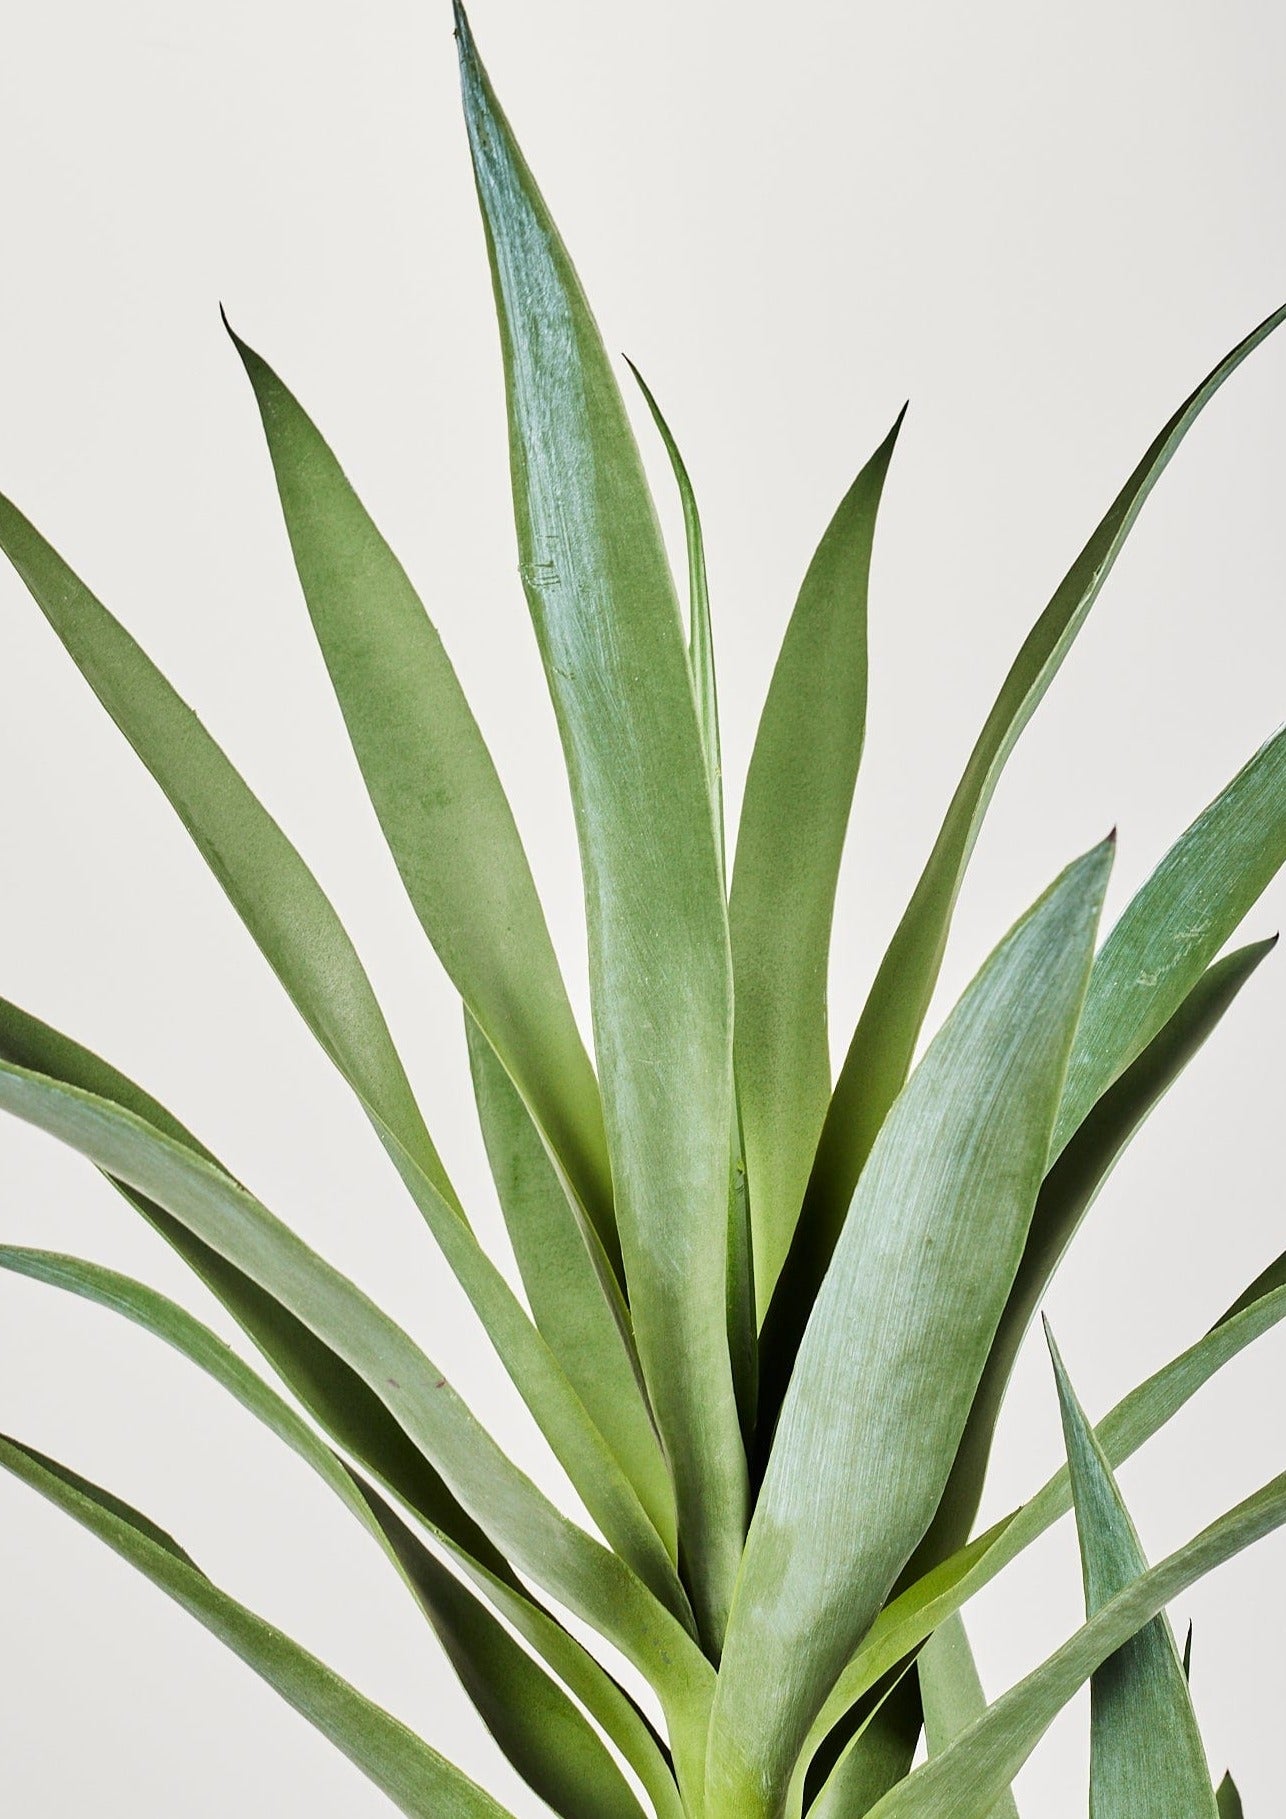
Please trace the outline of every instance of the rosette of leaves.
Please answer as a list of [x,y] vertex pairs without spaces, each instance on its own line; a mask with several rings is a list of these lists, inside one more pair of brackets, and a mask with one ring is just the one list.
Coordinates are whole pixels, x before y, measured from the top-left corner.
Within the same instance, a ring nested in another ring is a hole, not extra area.
[[[868,564],[900,418],[842,498],[803,579],[761,716],[731,863],[726,861],[717,703],[700,517],[682,460],[651,393],[643,392],[671,461],[686,523],[686,601],[681,605],[617,379],[564,246],[491,89],[463,14],[456,16],[464,106],[499,315],[522,580],[562,739],[585,880],[594,1061],[578,1029],[503,785],[430,618],[318,429],[272,367],[232,334],[259,407],[302,590],[370,797],[416,915],[461,998],[479,1118],[524,1293],[483,1249],[439,1157],[358,954],[301,855],[144,652],[12,503],[0,500],[0,543],[73,660],[163,790],[303,1018],[349,1085],[589,1517],[572,1521],[512,1462],[413,1339],[272,1213],[146,1090],[35,1015],[0,1001],[0,1104],[93,1162],[218,1298],[259,1358],[255,1368],[175,1303],[99,1264],[33,1249],[0,1248],[0,1266],[113,1309],[187,1356],[312,1466],[389,1558],[511,1764],[563,1819],[978,1819],[1015,1814],[1010,1782],[1063,1704],[1090,1682],[1093,1819],[1161,1819],[1240,1812],[1232,1782],[1211,1780],[1165,1606],[1202,1575],[1286,1520],[1283,1474],[1155,1566],[1144,1558],[1113,1473],[1225,1363],[1286,1315],[1286,1258],[1273,1263],[1214,1327],[1091,1427],[1055,1354],[1068,1466],[1004,1522],[974,1533],[991,1439],[1015,1355],[1068,1244],[1130,1137],[1233,1003],[1272,942],[1223,949],[1286,856],[1286,734],[1270,739],[1180,837],[1104,939],[1098,929],[1112,840],[1075,859],[1000,942],[916,1061],[961,882],[1002,767],[1082,626],[1151,487],[1204,406],[1286,311],[1256,327],[1186,398],[1143,455],[1029,634],[995,700],[833,1082],[828,1058],[826,977],[835,887],[864,736]],[[150,1519],[27,1444],[0,1438],[0,1463],[104,1540],[223,1640],[416,1819],[482,1819],[503,1809],[443,1755],[218,1586]],[[959,1614],[973,1595],[1073,1506],[1085,1571],[1086,1621],[1052,1657],[988,1705]]]

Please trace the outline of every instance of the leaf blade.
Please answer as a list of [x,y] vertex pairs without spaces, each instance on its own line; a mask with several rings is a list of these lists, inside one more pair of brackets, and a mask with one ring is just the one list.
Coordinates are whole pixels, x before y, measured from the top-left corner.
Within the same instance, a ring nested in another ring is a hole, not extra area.
[[[775,1814],[811,1722],[928,1525],[940,1497],[1031,1218],[1092,956],[1092,944],[1112,854],[1107,841],[1070,867],[995,950],[931,1046],[880,1137],[805,1335],[751,1528],[713,1711],[709,1784],[713,1816]],[[793,1665],[766,1710],[761,1661],[777,1650]]]
[[[957,1612],[938,1626],[920,1651],[916,1663],[923,1698],[925,1734],[929,1756],[938,1755],[987,1710],[987,1703],[962,1617]],[[1019,1819],[1011,1789],[1006,1789],[986,1819]]]
[[835,511],[807,570],[781,646],[753,747],[741,813],[730,899],[736,1026],[734,1053],[752,1210],[756,1293],[762,1318],[786,1255],[829,1102],[831,1082],[826,1003],[828,961],[838,873],[865,736],[867,683],[867,594],[877,511],[905,409]]

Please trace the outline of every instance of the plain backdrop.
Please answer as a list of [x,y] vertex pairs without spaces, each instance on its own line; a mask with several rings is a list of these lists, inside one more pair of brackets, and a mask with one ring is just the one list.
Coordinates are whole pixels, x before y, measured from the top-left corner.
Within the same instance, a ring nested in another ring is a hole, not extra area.
[[[836,919],[831,1022],[840,1048],[1004,667],[1154,430],[1219,355],[1286,295],[1286,12],[1266,0],[860,5],[829,0],[475,0],[481,48],[579,265],[610,344],[640,363],[681,438],[706,513],[732,806],[783,625],[811,550],[839,496],[909,395],[874,558],[869,738]],[[216,305],[299,391],[419,585],[494,745],[583,1011],[583,938],[571,822],[550,713],[516,576],[498,351],[458,101],[447,1],[52,1],[6,8],[0,99],[4,277],[0,292],[0,481],[145,644],[304,850],[361,946],[449,1166],[486,1233],[497,1225],[468,1098],[458,1008],[405,903],[362,791],[294,580],[252,401]],[[319,1054],[161,798],[8,571],[0,575],[0,990],[83,1039],[156,1092],[275,1208],[402,1319],[542,1482],[564,1493],[350,1096]],[[1286,709],[1286,338],[1260,350],[1211,406],[1166,476],[998,792],[961,903],[937,1013],[1061,864],[1119,823],[1115,909]],[[295,1461],[184,1363],[106,1314],[27,1282],[0,1279],[0,1424],[146,1508],[221,1582],[425,1733],[523,1815],[541,1810],[506,1771],[380,1553]],[[357,1818],[390,1810],[354,1769],[180,1611],[25,1487],[0,1482],[0,1806],[20,1819],[76,1814]],[[1201,1333],[1283,1245],[1285,966],[1271,960],[1115,1173],[1047,1303],[1075,1382],[1093,1415]],[[1232,1764],[1252,1817],[1282,1807],[1286,1539],[1279,1536],[1183,1599],[1175,1623],[1195,1622],[1194,1691],[1217,1773]],[[1264,1339],[1122,1473],[1146,1546],[1155,1558],[1283,1467],[1286,1338]],[[17,1125],[3,1125],[3,1239],[84,1253],[146,1278],[228,1325],[86,1165]],[[1067,1523],[970,1609],[981,1669],[993,1694],[1040,1660],[1080,1619],[1075,1540]],[[1056,1466],[1061,1442],[1045,1357],[1030,1346],[1007,1409],[987,1511],[997,1515]],[[1024,1819],[1085,1814],[1084,1703],[1055,1727],[1017,1784]],[[1286,911],[1279,884],[1247,925],[1270,933]]]

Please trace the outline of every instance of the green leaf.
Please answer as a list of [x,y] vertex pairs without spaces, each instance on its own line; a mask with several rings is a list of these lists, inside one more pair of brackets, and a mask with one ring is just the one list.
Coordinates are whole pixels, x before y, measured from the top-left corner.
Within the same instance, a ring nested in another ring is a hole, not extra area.
[[507,384],[512,472],[522,576],[565,748],[585,880],[594,1030],[625,1267],[640,1357],[676,1484],[681,1554],[708,1649],[717,1650],[744,1536],[748,1489],[726,1328],[728,1161],[733,1126],[731,985],[726,913],[704,755],[672,578],[623,401],[575,272],[483,72],[462,10],[456,9],[464,104],[498,307]]
[[616,1270],[620,1263],[598,1088],[574,1020],[521,840],[495,766],[441,641],[401,565],[372,522],[319,431],[275,372],[229,328],[259,406],[301,587],[369,794],[416,914],[461,996],[500,1057],[565,1171]]
[[215,1334],[170,1300],[128,1277],[80,1259],[13,1247],[0,1247],[0,1267],[64,1290],[116,1312],[161,1339],[218,1383],[311,1467],[378,1541],[428,1617],[470,1696],[508,1760],[563,1819],[640,1818],[640,1810],[609,1754],[580,1711],[469,1590],[433,1556],[381,1498],[358,1478],[292,1409]]
[[806,1281],[820,1281],[871,1145],[906,1075],[937,979],[957,897],[980,826],[1010,752],[1053,679],[1103,585],[1151,489],[1202,409],[1244,359],[1286,318],[1286,306],[1273,313],[1223,359],[1181,405],[1144,454],[1032,630],[1010,670],[966,766],[934,848],[878,972],[832,1097],[801,1222],[801,1245],[811,1256]]
[[376,1118],[376,1127],[456,1277],[468,1296],[512,1379],[593,1516],[617,1550],[675,1613],[690,1622],[686,1597],[667,1552],[625,1476],[512,1289],[480,1245],[461,1214],[447,1204],[391,1132]]
[[[433,1532],[454,1559],[557,1674],[615,1742],[648,1789],[660,1815],[675,1798],[672,1780],[645,1720],[597,1662],[527,1594],[503,1555],[458,1501],[381,1400],[352,1367],[273,1296],[156,1203],[109,1174],[113,1186],[158,1231],[227,1310],[325,1432]],[[217,1168],[222,1165],[161,1105],[106,1062],[0,998],[0,1056],[32,1071],[50,1075],[120,1105]]]
[[[929,1757],[939,1755],[988,1708],[962,1617],[957,1612],[940,1624],[921,1649],[916,1662],[922,1695],[926,1741]],[[988,1819],[1019,1819],[1012,1792],[1007,1788],[988,1815]]]
[[1074,1050],[1050,1159],[1058,1155],[1104,1093],[1176,1011],[1193,985],[1286,860],[1286,732],[1285,728],[1268,741],[1173,846],[1117,922],[1096,961]]
[[472,1017],[466,1014],[468,1049],[481,1128],[509,1236],[536,1325],[601,1432],[613,1438],[616,1451],[638,1487],[651,1520],[672,1553],[676,1545],[673,1492],[637,1370],[627,1312],[595,1234],[576,1220],[564,1183],[550,1161],[533,1121],[498,1057]]
[[[1091,1679],[1091,1745],[1090,1812],[1094,1819],[1217,1819],[1216,1799],[1183,1668],[1168,1621],[1159,1614],[1097,1668]],[[1059,1352],[1045,1323],[1058,1389],[1082,1561],[1087,1617],[1091,1617],[1147,1571],[1147,1561],[1108,1462],[1069,1383]]]
[[721,871],[725,862],[721,747],[715,666],[703,532],[694,490],[680,450],[652,392],[632,361],[626,360],[646,402],[670,462],[682,508],[688,569],[689,621],[688,658],[696,704],[701,741],[709,779]]
[[[937,1507],[1024,1243],[1043,1169],[1089,967],[1113,846],[1108,841],[1072,865],[997,948],[937,1036],[882,1131],[807,1329],[783,1409],[746,1549],[711,1721],[710,1819],[776,1815],[805,1735],[850,1654],[871,1624]],[[790,1664],[766,1678],[765,1660]]]
[[1286,1523],[1286,1474],[1281,1474],[1201,1532],[1194,1540],[1148,1571],[1112,1599],[1040,1667],[1004,1695],[944,1753],[923,1765],[873,1809],[870,1819],[984,1819],[1000,1790],[1013,1778],[1058,1713],[1092,1675],[1171,1602],[1210,1571]]
[[[850,1719],[857,1718],[850,1735],[846,1734],[818,1787],[816,1798],[807,1802],[809,1819],[859,1819],[890,1789],[909,1773],[922,1729],[922,1709],[913,1660],[892,1671]],[[801,1804],[796,1791],[787,1803],[790,1819],[799,1819]]]
[[827,970],[837,878],[865,733],[867,685],[867,592],[877,510],[904,411],[840,503],[807,570],[781,649],[758,728],[743,798],[730,902],[736,1012],[735,1065],[745,1141],[753,1227],[756,1292],[762,1316],[786,1255],[830,1097],[831,1076],[827,1026]]
[[252,793],[207,731],[131,637],[9,500],[0,497],[0,544],[89,685],[160,786],[314,1036],[380,1126],[389,1130],[452,1206],[459,1203],[429,1137],[366,973],[331,903],[289,840]]
[[6,1437],[0,1436],[0,1464],[103,1540],[223,1642],[349,1758],[409,1819],[504,1819],[506,1810],[459,1770],[304,1649],[223,1592],[172,1547],[157,1539],[156,1528],[124,1505],[58,1464]]
[[991,1348],[942,1503],[911,1567],[914,1574],[950,1554],[966,1540],[977,1514],[994,1433],[1008,1383],[1025,1336],[1061,1260],[1112,1169],[1140,1126],[1214,1029],[1258,965],[1275,945],[1275,938],[1240,949],[1206,970],[1168,1021],[1120,1077],[1103,1094],[1044,1178],[1019,1269]]
[[[922,1644],[940,1622],[962,1606],[1072,1507],[1068,1473],[1064,1467],[1019,1509],[901,1591],[881,1613],[839,1678],[811,1730],[795,1777],[798,1782],[809,1759],[844,1716],[891,1669]],[[1112,1468],[1118,1467],[1172,1418],[1222,1366],[1286,1317],[1286,1255],[1280,1255],[1203,1339],[1192,1345],[1124,1398],[1095,1430]]]
[[445,1480],[454,1495],[522,1570],[615,1645],[652,1681],[663,1701],[680,1708],[697,1704],[708,1681],[709,1668],[681,1625],[625,1563],[561,1514],[495,1444],[436,1368],[397,1325],[223,1172],[113,1103],[5,1063],[0,1069],[0,1105],[79,1150],[105,1172],[156,1202],[273,1295],[356,1371]]
[[1217,1791],[1217,1803],[1219,1819],[1243,1819],[1242,1803],[1237,1789],[1230,1774],[1226,1774]]

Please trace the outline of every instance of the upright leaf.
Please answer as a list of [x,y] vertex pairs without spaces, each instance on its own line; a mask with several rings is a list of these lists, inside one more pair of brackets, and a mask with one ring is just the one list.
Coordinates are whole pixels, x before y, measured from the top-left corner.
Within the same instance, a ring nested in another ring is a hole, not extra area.
[[[1216,1799],[1183,1668],[1167,1618],[1160,1614],[1092,1674],[1090,1819],[1217,1819]],[[1087,1618],[1147,1572],[1147,1561],[1108,1462],[1074,1394],[1046,1322],[1046,1332],[1057,1382],[1082,1561]]]
[[741,814],[730,902],[736,1012],[735,1065],[746,1152],[754,1242],[756,1294],[762,1316],[786,1255],[829,1100],[831,1079],[827,1024],[827,974],[833,910],[840,862],[864,740],[867,690],[867,592],[875,522],[886,473],[902,420],[901,414],[887,438],[857,477],[832,518],[805,575],[773,675],[752,753]]
[[592,1229],[587,1232],[575,1218],[565,1184],[550,1161],[526,1107],[492,1047],[471,1016],[466,1015],[466,1034],[479,1118],[499,1201],[535,1322],[601,1432],[613,1438],[658,1532],[672,1551],[676,1544],[673,1489],[637,1373],[629,1316]]
[[1243,1819],[1243,1807],[1238,1791],[1230,1773],[1226,1774],[1217,1791],[1217,1803],[1219,1819]]
[[882,1131],[805,1334],[748,1539],[712,1715],[710,1819],[775,1816],[808,1729],[849,1656],[872,1622],[935,1512],[1022,1249],[1044,1164],[1087,977],[1112,848],[1108,841],[1072,865],[997,948],[935,1039]]
[[748,1490],[726,1329],[728,1166],[733,1123],[730,958],[708,780],[673,584],[637,449],[620,394],[577,277],[481,67],[463,11],[456,10],[466,120],[492,266],[507,381],[511,459],[522,576],[552,695],[569,771],[585,881],[595,1039],[627,1280],[642,1365],[675,1478],[681,1552],[708,1649],[718,1648],[744,1533]]
[[958,892],[984,816],[1010,752],[1050,684],[1103,585],[1148,494],[1201,410],[1242,362],[1286,317],[1286,306],[1273,313],[1234,348],[1184,401],[1144,454],[1034,626],[1008,674],[965,769],[928,862],[878,972],[832,1096],[801,1224],[801,1245],[812,1257],[801,1279],[819,1281],[873,1140],[905,1077],[937,979]]
[[421,1118],[370,983],[336,912],[302,859],[202,725],[133,639],[12,504],[0,496],[0,545],[75,663],[172,804],[257,944],[316,1038],[372,1116],[391,1132],[450,1204],[459,1205]]
[[105,1542],[223,1642],[350,1759],[410,1819],[506,1819],[506,1809],[410,1731],[277,1629],[222,1592],[149,1522],[111,1496],[42,1455],[0,1435],[0,1464]]
[[[957,1612],[940,1624],[921,1650],[916,1663],[922,1693],[926,1742],[929,1757],[938,1755],[987,1710],[987,1703],[962,1617]],[[1019,1819],[1012,1792],[1007,1789],[988,1815],[988,1819]]]
[[376,528],[318,429],[274,371],[228,327],[257,399],[304,598],[375,810],[415,912],[476,1022],[485,1031],[571,1181],[615,1268],[620,1266],[598,1089],[572,1013],[525,853],[493,760],[434,626],[398,560]]

